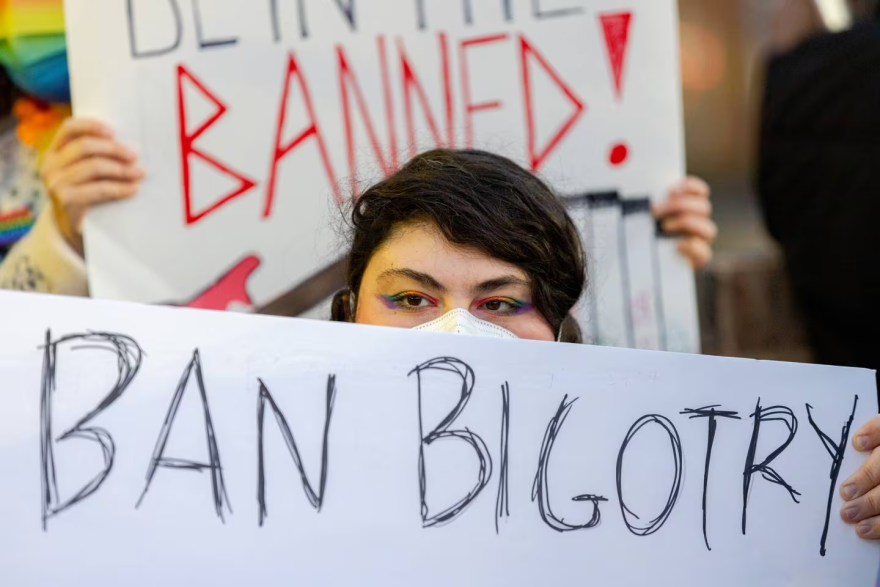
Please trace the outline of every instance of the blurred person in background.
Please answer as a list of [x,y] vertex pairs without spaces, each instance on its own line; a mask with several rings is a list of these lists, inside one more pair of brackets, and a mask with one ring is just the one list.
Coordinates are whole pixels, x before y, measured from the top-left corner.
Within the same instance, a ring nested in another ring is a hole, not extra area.
[[759,141],[758,192],[768,229],[783,249],[787,268],[802,309],[817,363],[880,369],[880,160],[880,23],[876,16],[877,2],[833,0],[788,0],[780,5],[774,29],[774,50],[767,63]]
[[[790,276],[804,313],[816,360],[824,364],[880,369],[880,129],[880,12],[875,2],[846,3],[840,0],[789,0],[780,8],[775,31],[775,52],[768,61],[760,131],[758,182],[759,196],[769,231],[782,247]],[[841,484],[840,493],[844,501],[840,515],[863,538],[880,540],[880,415],[854,435],[853,447],[871,455],[857,473]]]
[[33,8],[23,3],[13,3],[0,0],[0,66],[2,70],[0,140],[0,288],[82,295],[86,293],[84,264],[62,229],[67,225],[54,211],[62,208],[48,204],[40,170],[42,158],[63,120],[70,116],[66,48],[61,1],[53,6],[44,3],[38,13],[30,10],[28,19],[16,18],[17,12]]

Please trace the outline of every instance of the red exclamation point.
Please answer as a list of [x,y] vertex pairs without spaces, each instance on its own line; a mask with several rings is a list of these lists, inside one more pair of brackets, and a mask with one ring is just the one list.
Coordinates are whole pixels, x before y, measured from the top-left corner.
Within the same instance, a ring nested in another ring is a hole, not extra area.
[[[632,15],[632,11],[625,12],[607,13],[599,16],[614,84],[616,97],[619,103],[622,99],[624,75]],[[629,149],[625,142],[619,142],[611,146],[609,154],[609,163],[615,167],[622,166],[629,158]]]

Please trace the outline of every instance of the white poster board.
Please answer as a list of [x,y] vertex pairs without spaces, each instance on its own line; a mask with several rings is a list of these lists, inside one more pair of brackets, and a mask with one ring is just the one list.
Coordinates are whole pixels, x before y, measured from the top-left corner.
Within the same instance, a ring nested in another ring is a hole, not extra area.
[[597,585],[698,587],[873,586],[880,563],[879,544],[862,541],[839,518],[839,485],[865,460],[851,448],[851,434],[877,410],[874,374],[869,371],[429,333],[311,321],[2,293],[0,352],[0,571],[4,586],[89,585],[93,587],[214,585],[405,586],[563,585],[588,580]]
[[[219,309],[260,306],[303,283],[347,254],[337,234],[343,218],[338,206],[422,150],[438,147],[479,147],[503,154],[544,176],[564,197],[613,190],[623,198],[662,197],[685,173],[678,63],[677,13],[675,0],[289,0],[66,0],[68,39],[75,114],[105,120],[139,150],[149,174],[138,199],[97,211],[89,218],[86,234],[91,290],[96,297]],[[657,315],[674,336],[648,337],[651,348],[663,339],[663,349],[698,352],[699,342],[693,276],[684,258],[664,255],[660,286],[671,289]],[[594,281],[593,298],[616,297],[619,284]],[[621,332],[604,337],[592,333],[591,340],[616,344],[643,339]],[[627,293],[626,313],[639,313],[632,300]],[[646,330],[662,328],[655,317]]]

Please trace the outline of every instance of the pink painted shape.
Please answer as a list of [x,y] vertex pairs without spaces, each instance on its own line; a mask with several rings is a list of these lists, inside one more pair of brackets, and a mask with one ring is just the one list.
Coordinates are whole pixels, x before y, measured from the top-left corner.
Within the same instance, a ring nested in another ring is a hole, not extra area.
[[260,258],[254,255],[250,255],[237,264],[212,285],[207,288],[193,299],[182,306],[190,308],[214,310],[228,310],[234,304],[251,308],[254,304],[247,290],[247,283],[251,276],[262,263]]

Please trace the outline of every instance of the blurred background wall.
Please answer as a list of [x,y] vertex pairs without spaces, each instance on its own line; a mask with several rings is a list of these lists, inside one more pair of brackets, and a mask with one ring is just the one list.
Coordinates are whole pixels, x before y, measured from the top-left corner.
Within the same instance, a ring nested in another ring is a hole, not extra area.
[[713,198],[720,230],[716,259],[699,277],[704,349],[706,353],[802,361],[810,360],[796,305],[793,301],[777,248],[765,231],[756,198],[754,181],[756,141],[766,57],[774,52],[787,50],[812,34],[826,30],[839,30],[874,14],[875,0],[680,0],[682,67],[689,172],[707,180],[713,186]]

